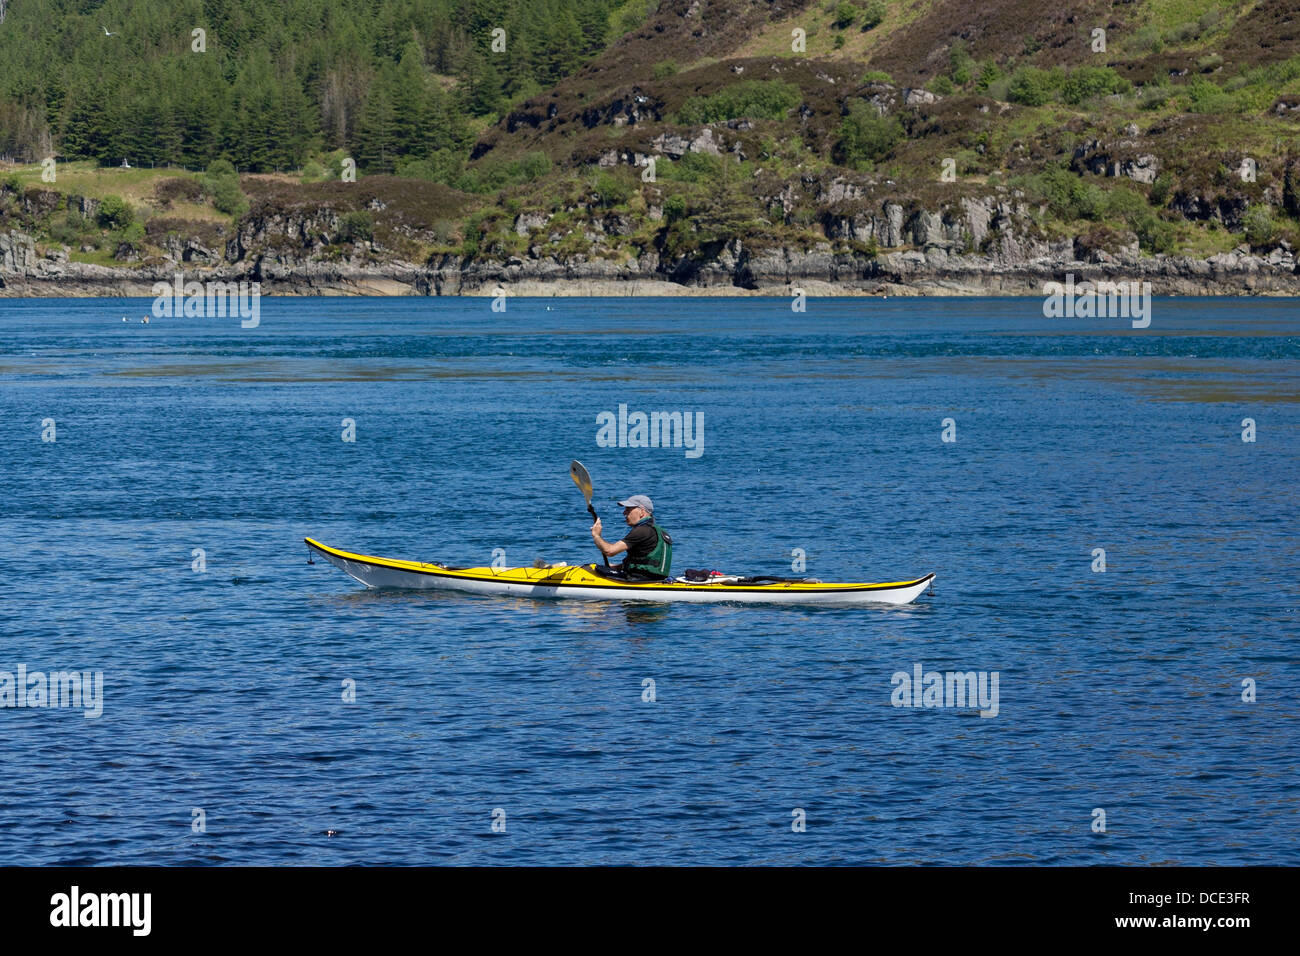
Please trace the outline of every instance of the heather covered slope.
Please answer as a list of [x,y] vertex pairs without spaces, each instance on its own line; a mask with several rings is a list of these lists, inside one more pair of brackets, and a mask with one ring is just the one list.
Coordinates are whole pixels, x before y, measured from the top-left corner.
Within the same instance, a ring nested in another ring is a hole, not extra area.
[[[179,261],[285,277],[334,265],[340,288],[368,268],[400,262],[421,291],[463,291],[503,282],[655,280],[693,286],[763,288],[809,278],[860,290],[888,286],[1022,291],[1068,267],[1149,276],[1174,291],[1293,291],[1300,230],[1300,9],[1285,1],[1151,0],[1042,4],[1020,0],[687,0],[567,5],[583,39],[557,60],[554,30],[530,28],[529,3],[462,4],[452,27],[403,5],[374,1],[387,26],[337,33],[316,53],[230,42],[222,64],[230,103],[248,98],[242,84],[268,56],[271,75],[290,81],[302,140],[294,156],[259,164],[232,123],[185,165],[229,159],[242,175],[232,196],[228,175],[159,172],[152,192],[128,200],[133,226],[65,198],[73,187],[39,182],[37,165],[13,166],[0,200],[7,223],[35,239],[25,267],[45,255],[150,270]],[[72,161],[69,102],[43,93],[44,111],[6,77],[0,112],[28,131],[44,116],[55,156]],[[350,124],[338,121],[332,83],[347,61],[357,67]],[[113,155],[83,157],[95,193],[113,198]],[[324,24],[339,24],[365,3],[316,1]],[[504,50],[492,52],[490,30],[511,11]],[[338,181],[348,160],[358,165],[357,183]],[[0,276],[20,257],[0,250]],[[0,63],[11,52],[0,23]]]

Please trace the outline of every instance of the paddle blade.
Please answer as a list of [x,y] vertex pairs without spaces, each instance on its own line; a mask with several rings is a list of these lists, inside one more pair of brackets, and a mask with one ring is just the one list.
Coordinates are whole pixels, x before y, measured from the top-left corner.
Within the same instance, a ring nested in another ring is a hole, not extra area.
[[570,472],[571,478],[582,493],[588,505],[590,506],[593,493],[591,478],[586,468],[579,461],[571,461]]

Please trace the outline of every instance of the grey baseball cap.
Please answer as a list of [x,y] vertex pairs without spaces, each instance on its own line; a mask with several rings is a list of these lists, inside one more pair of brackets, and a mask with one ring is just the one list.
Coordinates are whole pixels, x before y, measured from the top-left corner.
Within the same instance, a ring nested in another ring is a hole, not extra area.
[[650,498],[644,495],[634,495],[617,503],[624,507],[639,507],[643,509],[648,513],[652,515],[654,511],[653,504]]

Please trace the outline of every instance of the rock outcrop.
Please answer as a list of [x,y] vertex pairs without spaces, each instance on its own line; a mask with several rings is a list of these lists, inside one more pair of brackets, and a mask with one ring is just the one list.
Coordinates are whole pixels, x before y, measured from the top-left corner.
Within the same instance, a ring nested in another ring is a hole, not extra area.
[[33,238],[21,232],[14,231],[9,233],[0,233],[0,281],[7,275],[14,277],[34,276],[38,273],[39,263]]
[[[267,294],[491,294],[500,286],[518,294],[616,294],[785,292],[796,285],[819,295],[869,293],[883,289],[893,294],[1040,294],[1042,284],[1073,273],[1078,280],[1150,281],[1156,294],[1300,294],[1300,272],[1294,250],[1285,241],[1254,252],[1247,245],[1209,258],[1140,254],[1135,234],[1101,225],[1075,239],[1044,236],[1020,193],[1001,188],[987,195],[963,195],[935,205],[904,197],[881,196],[876,181],[840,177],[822,181],[811,175],[782,187],[771,205],[789,215],[811,206],[821,235],[800,245],[743,237],[716,240],[682,253],[651,245],[632,245],[640,221],[625,213],[587,210],[580,226],[591,246],[583,253],[562,254],[548,215],[521,212],[512,223],[514,235],[531,239],[527,252],[503,257],[439,254],[424,262],[412,262],[366,238],[340,238],[347,226],[337,213],[318,208],[256,210],[245,217],[223,243],[173,230],[157,240],[165,255],[110,268],[71,261],[70,250],[58,244],[42,249],[31,235],[16,229],[0,233],[0,290],[6,295],[149,295],[154,282],[171,282],[179,271],[187,280],[258,281]],[[1229,220],[1236,210],[1215,210]]]
[[[1095,138],[1077,146],[1072,157],[1076,168],[1085,169],[1099,176],[1125,177],[1142,184],[1153,184],[1160,171],[1160,164],[1157,156],[1149,152],[1142,152],[1140,143],[1134,139],[1121,140],[1113,144],[1104,144]],[[1136,135],[1136,126],[1131,126],[1124,131],[1132,130],[1132,135]]]

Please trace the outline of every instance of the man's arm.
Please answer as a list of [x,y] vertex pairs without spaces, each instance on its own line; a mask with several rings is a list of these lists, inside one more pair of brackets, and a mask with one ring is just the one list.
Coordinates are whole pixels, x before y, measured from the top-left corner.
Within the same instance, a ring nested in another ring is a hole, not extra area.
[[623,552],[627,550],[627,545],[625,540],[621,540],[612,544],[604,540],[600,533],[602,529],[601,520],[598,518],[591,528],[591,532],[595,543],[598,548],[605,556],[610,557]]

